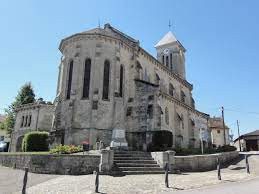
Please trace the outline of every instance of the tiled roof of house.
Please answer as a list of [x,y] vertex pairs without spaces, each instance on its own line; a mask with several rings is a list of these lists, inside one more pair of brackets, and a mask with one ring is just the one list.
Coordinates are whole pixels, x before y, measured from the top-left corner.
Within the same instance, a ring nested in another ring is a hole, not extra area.
[[[246,134],[240,136],[240,140],[241,139],[245,138],[243,137],[255,136],[259,136],[259,130],[255,130],[255,131],[250,132]],[[233,141],[236,142],[239,138],[237,138]]]
[[[212,128],[223,129],[223,121],[221,117],[212,117],[214,118],[210,118],[209,121],[209,127]],[[230,128],[225,124],[225,128],[228,129]]]
[[259,130],[255,130],[255,131],[242,135],[243,136],[259,136]]

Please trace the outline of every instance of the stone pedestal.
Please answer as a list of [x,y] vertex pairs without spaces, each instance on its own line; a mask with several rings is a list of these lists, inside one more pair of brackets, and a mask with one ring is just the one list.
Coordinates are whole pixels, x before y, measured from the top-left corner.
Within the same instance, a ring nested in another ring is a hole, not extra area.
[[160,167],[165,168],[166,163],[168,163],[170,172],[171,170],[175,169],[175,151],[167,151],[165,152],[152,152],[151,154],[154,159],[158,164]]
[[166,151],[168,159],[169,169],[170,171],[176,168],[175,165],[175,151]]
[[128,144],[126,140],[125,130],[123,129],[122,129],[116,128],[118,129],[113,129],[112,136],[112,140],[110,146],[111,148],[115,149],[124,150],[128,150]]
[[102,172],[108,172],[112,169],[113,165],[114,156],[114,152],[115,151],[111,150],[102,149],[101,152],[101,157],[99,167],[99,171]]

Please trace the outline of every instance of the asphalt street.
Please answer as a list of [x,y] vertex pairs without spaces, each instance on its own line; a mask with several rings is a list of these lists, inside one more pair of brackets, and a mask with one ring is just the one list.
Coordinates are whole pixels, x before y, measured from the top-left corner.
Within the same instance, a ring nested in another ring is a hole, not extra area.
[[202,193],[211,194],[259,194],[259,177],[256,178],[248,181],[236,183],[231,182],[223,184],[219,184],[214,186],[206,187],[198,189],[189,190],[183,191],[178,191],[174,193],[183,194],[204,194]]

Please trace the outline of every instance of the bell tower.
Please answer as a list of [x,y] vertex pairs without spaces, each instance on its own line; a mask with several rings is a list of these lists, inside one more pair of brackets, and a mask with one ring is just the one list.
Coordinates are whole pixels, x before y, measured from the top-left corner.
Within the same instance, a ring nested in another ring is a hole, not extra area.
[[185,49],[180,42],[179,42],[171,31],[169,31],[155,46],[155,47],[157,51],[157,60],[164,65],[174,73],[178,75],[181,79],[186,79],[185,72]]

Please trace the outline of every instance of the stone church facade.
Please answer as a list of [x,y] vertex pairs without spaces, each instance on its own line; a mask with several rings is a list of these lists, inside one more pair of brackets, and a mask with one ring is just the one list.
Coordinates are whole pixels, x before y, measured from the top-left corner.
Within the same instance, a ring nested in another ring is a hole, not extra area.
[[[200,130],[210,134],[208,126],[209,115],[195,109],[195,102],[192,96],[193,85],[186,80],[185,65],[185,49],[170,31],[156,44],[157,58],[155,58],[140,46],[140,42],[114,28],[110,24],[105,24],[104,28],[97,28],[70,36],[62,40],[59,48],[62,54],[59,70],[58,82],[56,99],[54,100],[51,133],[52,144],[79,144],[83,141],[89,141],[91,148],[95,148],[96,142],[102,141],[105,146],[109,146],[112,138],[112,130],[116,128],[125,129],[129,148],[135,150],[153,150],[159,147],[200,147]],[[207,145],[211,142],[210,135],[203,142]]]

